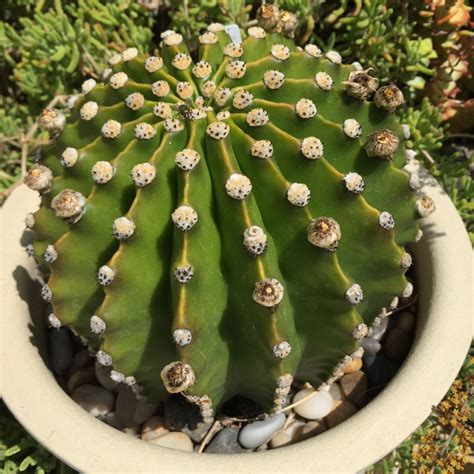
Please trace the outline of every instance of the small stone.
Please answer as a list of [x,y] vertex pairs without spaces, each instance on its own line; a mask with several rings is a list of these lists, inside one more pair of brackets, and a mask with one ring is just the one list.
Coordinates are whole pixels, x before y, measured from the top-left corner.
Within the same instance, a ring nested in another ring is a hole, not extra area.
[[120,385],[111,379],[110,375],[112,368],[111,366],[105,366],[96,361],[95,366],[95,374],[98,381],[105,389],[113,391],[117,391]]
[[396,324],[397,328],[398,328],[405,332],[410,332],[413,328],[415,323],[415,319],[413,313],[409,311],[404,311],[402,312],[396,316]]
[[220,454],[227,454],[247,452],[239,444],[237,440],[239,433],[239,429],[235,427],[229,427],[223,429],[213,437],[209,444],[205,449],[205,453]]
[[357,412],[358,410],[353,404],[347,401],[335,401],[333,409],[331,413],[325,418],[329,428],[331,428],[339,424]]
[[238,440],[241,446],[245,448],[254,449],[265,443],[272,438],[273,435],[282,428],[286,420],[285,414],[281,413],[272,416],[262,421],[258,421],[247,424],[240,432],[239,435]]
[[[305,419],[312,420],[320,419],[326,416],[330,411],[332,406],[333,400],[329,392],[325,391],[320,391],[313,395],[306,401],[293,407],[294,412]],[[300,390],[293,398],[292,403],[295,403],[314,393],[314,389],[309,388]]]
[[69,378],[67,382],[67,392],[71,393],[81,386],[87,384],[92,384],[96,381],[95,372],[93,367],[85,367],[87,368],[80,369],[74,372]]
[[104,416],[113,410],[115,399],[114,395],[109,391],[101,387],[94,385],[87,384],[81,386],[71,394],[71,398],[90,414],[95,417]]
[[391,359],[398,361],[403,361],[409,352],[411,347],[411,339],[406,332],[399,328],[393,328],[388,334],[387,338],[384,345],[384,353]]
[[296,437],[295,441],[302,441],[321,433],[327,430],[327,426],[324,420],[315,421],[317,420],[312,420],[307,422],[304,426],[295,433]]
[[345,397],[344,393],[339,383],[335,382],[330,385],[329,393],[334,401],[341,400],[343,400]]
[[367,356],[371,356],[375,355],[379,352],[381,348],[381,344],[375,339],[371,337],[364,337],[360,342],[360,343],[364,350],[364,355]]
[[51,361],[53,369],[56,373],[65,373],[71,364],[73,357],[73,351],[72,344],[68,329],[64,328],[58,328],[49,332],[49,342]]
[[163,418],[158,416],[153,416],[144,422],[142,429],[141,439],[145,441],[150,441],[159,437],[169,432],[169,430],[167,429]]
[[283,446],[291,444],[293,440],[292,437],[287,434],[283,432],[280,432],[275,435],[270,441],[270,447],[274,449]]
[[168,448],[182,451],[193,452],[193,444],[190,438],[185,434],[181,432],[170,432],[156,438],[154,438],[148,441],[153,444]]
[[101,419],[110,426],[118,430],[124,430],[125,427],[118,421],[115,411],[112,411],[107,414],[103,417]]
[[342,369],[345,374],[348,374],[359,371],[362,367],[362,359],[360,358],[354,358],[354,359],[346,363],[342,368]]
[[382,355],[379,354],[375,356],[370,356],[374,358],[370,360],[364,359],[364,370],[368,380],[368,385],[371,397],[379,393],[392,378],[398,369],[398,365],[389,360]]
[[92,364],[93,360],[90,355],[88,349],[84,349],[74,354],[72,362],[69,368],[69,374],[71,375],[75,372],[88,366]]
[[143,397],[138,398],[134,391],[128,387],[125,389],[120,391],[117,397],[115,409],[117,420],[125,426],[136,426],[142,423],[153,414],[156,408],[156,405]]
[[136,427],[124,427],[121,431],[126,434],[135,438],[139,438],[139,434]]
[[359,371],[347,374],[342,377],[340,381],[341,386],[344,393],[349,400],[355,404],[359,406],[364,405],[366,397],[367,385],[367,379],[364,373],[359,370]]

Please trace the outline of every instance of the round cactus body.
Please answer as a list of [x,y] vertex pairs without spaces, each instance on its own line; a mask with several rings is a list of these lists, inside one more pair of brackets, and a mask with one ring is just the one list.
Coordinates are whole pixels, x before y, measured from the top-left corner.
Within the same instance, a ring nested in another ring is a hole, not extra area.
[[114,374],[158,401],[171,393],[181,392],[202,406],[205,414],[233,395],[240,394],[259,402],[265,410],[281,407],[294,379],[320,386],[338,376],[341,364],[362,354],[359,342],[378,315],[410,286],[404,275],[412,259],[403,247],[418,236],[418,214],[426,215],[432,205],[426,197],[418,198],[404,167],[403,130],[391,112],[400,101],[399,90],[385,90],[375,103],[366,100],[374,95],[379,83],[366,72],[343,65],[337,52],[322,53],[314,44],[298,49],[292,40],[252,27],[243,44],[233,44],[221,25],[212,24],[200,37],[199,55],[194,62],[180,34],[165,31],[160,56],[140,57],[133,47],[114,59],[103,84],[88,82],[65,124],[58,111],[44,113],[43,121],[55,139],[25,182],[42,193],[42,206],[29,221],[36,234],[34,254],[48,278],[45,292],[58,324],[67,325],[89,342],[101,363],[114,367]]

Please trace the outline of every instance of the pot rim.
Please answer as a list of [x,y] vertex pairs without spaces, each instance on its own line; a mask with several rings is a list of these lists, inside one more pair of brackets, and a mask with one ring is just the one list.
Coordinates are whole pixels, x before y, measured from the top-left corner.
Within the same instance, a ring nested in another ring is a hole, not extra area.
[[[30,311],[39,307],[38,295],[30,294],[23,300],[19,294],[29,290],[25,286],[34,273],[32,263],[20,243],[24,228],[24,216],[38,205],[38,195],[22,185],[15,189],[1,210],[3,237],[1,242],[2,264],[1,284],[4,312],[1,320],[0,361],[2,366],[0,393],[10,410],[24,427],[43,445],[57,457],[80,472],[202,472],[229,472],[229,465],[232,472],[356,472],[379,460],[412,433],[429,415],[433,406],[438,404],[451,385],[464,359],[472,338],[471,293],[471,246],[461,219],[449,198],[436,182],[431,181],[423,190],[435,200],[437,211],[423,222],[424,236],[415,249],[418,302],[417,327],[413,346],[404,363],[387,387],[363,409],[339,425],[311,439],[286,447],[259,453],[220,455],[179,452],[147,443],[120,432],[84,412],[59,386],[41,358],[39,349],[30,342],[32,335]],[[15,334],[15,344],[10,343]]]

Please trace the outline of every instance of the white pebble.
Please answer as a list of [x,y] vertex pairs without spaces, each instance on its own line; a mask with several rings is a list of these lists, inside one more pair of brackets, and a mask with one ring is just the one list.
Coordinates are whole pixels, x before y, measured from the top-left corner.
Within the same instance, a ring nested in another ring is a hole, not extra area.
[[[320,391],[311,396],[308,400],[297,405],[293,409],[296,414],[306,419],[313,420],[320,419],[328,415],[332,408],[333,400],[329,392],[325,391]],[[291,403],[295,403],[305,398],[314,393],[314,389],[307,388],[309,389],[303,389],[296,393]]]
[[240,431],[238,441],[244,448],[253,449],[263,444],[273,437],[274,434],[282,428],[286,420],[285,414],[281,413],[260,421],[258,421],[248,424]]

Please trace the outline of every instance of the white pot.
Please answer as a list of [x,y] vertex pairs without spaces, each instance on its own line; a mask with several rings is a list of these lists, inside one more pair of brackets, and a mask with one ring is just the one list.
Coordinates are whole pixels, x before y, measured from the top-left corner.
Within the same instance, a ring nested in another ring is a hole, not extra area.
[[53,454],[79,471],[96,472],[300,472],[356,472],[377,461],[398,445],[428,417],[433,405],[437,405],[449,388],[463,361],[472,338],[471,301],[471,247],[462,222],[447,195],[436,184],[425,189],[435,201],[438,210],[424,222],[424,237],[415,247],[416,288],[419,296],[416,334],[412,349],[400,370],[386,388],[362,410],[338,426],[311,439],[291,446],[259,453],[232,455],[211,455],[179,452],[140,441],[118,431],[88,415],[60,388],[40,355],[45,345],[42,309],[38,288],[30,276],[35,274],[33,263],[20,243],[24,229],[24,218],[27,213],[34,211],[38,203],[37,195],[22,185],[14,191],[2,209],[2,249],[1,388],[1,394],[9,408],[24,427]]

